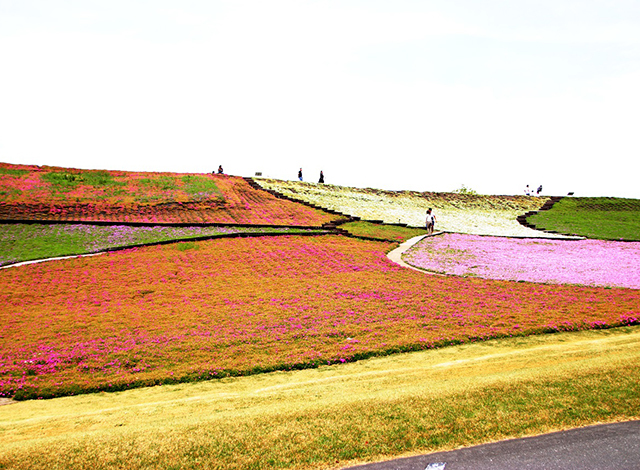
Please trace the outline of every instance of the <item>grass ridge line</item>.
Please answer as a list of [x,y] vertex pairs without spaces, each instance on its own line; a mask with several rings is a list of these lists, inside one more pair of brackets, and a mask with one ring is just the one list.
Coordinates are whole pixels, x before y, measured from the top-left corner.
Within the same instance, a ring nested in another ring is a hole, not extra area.
[[[517,217],[516,219],[519,223],[525,227],[544,232],[549,233],[559,234],[561,233],[556,231],[543,229],[527,221],[528,217],[529,217],[542,211],[550,210],[556,203],[562,200],[565,196],[554,196],[545,203],[539,210],[533,211],[529,211]],[[566,235],[575,235],[573,234],[563,234]]]

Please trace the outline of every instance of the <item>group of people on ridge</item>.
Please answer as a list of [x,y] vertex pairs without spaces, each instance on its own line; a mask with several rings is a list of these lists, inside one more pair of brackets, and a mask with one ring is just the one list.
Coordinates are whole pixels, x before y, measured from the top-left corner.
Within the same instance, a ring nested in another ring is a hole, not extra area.
[[[429,208],[426,212],[426,229],[429,234],[433,234],[436,220],[436,218],[432,208]],[[298,172],[298,177],[299,181],[303,181],[303,177],[302,168],[300,168]],[[318,183],[324,183],[324,176],[323,171],[320,171],[320,174]],[[222,165],[219,165],[217,173],[219,174],[223,174],[223,170]],[[542,187],[540,186],[538,189],[538,193],[541,191]]]
[[[303,179],[302,168],[300,168],[298,172],[298,177],[299,181],[303,181]],[[320,171],[320,175],[318,183],[324,183],[324,176],[323,171]]]
[[539,196],[542,190],[542,185],[540,185],[534,193],[533,189],[528,186],[530,185],[526,185],[524,192],[525,192],[525,195],[530,196],[535,196],[533,195]]

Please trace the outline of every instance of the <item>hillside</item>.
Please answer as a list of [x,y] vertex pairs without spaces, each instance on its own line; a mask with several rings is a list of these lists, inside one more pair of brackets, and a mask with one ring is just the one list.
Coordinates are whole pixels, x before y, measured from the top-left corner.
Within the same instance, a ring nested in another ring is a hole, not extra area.
[[[61,254],[109,251],[98,255],[0,268],[0,406],[0,468],[146,469],[205,468],[287,468],[317,470],[599,423],[639,418],[640,273],[635,264],[640,244],[593,240],[536,240],[545,233],[520,226],[515,217],[539,208],[548,198],[397,192],[261,180],[261,184],[283,191],[285,198],[256,187],[253,180],[230,176],[92,171],[0,165],[0,264]],[[464,231],[425,238],[405,255],[416,266],[442,275],[399,266],[386,255],[402,241],[423,234],[422,218],[426,206],[435,208],[440,229]],[[336,227],[330,221],[342,216],[317,208],[322,206],[387,224],[353,220]],[[475,236],[473,231],[527,238]]]
[[640,200],[636,199],[612,198],[591,198],[584,197],[580,198],[564,198],[549,210],[532,215],[527,218],[527,222],[542,230],[552,230],[560,233],[577,235],[595,239],[640,241]]
[[366,189],[290,181],[256,178],[255,181],[262,187],[276,191],[294,199],[308,202],[365,220],[378,220],[392,224],[405,224],[412,227],[423,227],[425,222],[425,213],[428,208],[433,208],[437,218],[436,230],[471,234],[528,237],[557,237],[557,235],[549,234],[522,226],[517,220],[518,216],[530,211],[538,210],[551,198],[545,197],[477,195],[464,194],[404,191],[389,191],[374,189]]
[[336,216],[314,208],[290,202],[253,187],[244,178],[225,175],[86,170],[16,165],[0,163],[0,221],[71,221],[117,223],[170,224],[192,225],[197,224],[319,226],[334,220]]

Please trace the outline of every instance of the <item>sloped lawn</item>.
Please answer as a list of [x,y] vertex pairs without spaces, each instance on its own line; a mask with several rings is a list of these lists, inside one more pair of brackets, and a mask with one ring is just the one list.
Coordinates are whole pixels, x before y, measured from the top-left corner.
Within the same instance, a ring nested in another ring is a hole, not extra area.
[[590,238],[610,240],[623,240],[640,241],[640,200],[636,199],[610,198],[564,198],[553,206],[551,210],[541,212],[528,217],[527,221],[540,229],[553,230],[561,233],[574,234]]

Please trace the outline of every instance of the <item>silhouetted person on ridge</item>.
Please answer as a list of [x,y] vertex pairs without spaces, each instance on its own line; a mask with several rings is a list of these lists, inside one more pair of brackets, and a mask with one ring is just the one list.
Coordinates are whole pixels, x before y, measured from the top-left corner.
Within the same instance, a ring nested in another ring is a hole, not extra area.
[[324,176],[323,171],[320,172],[319,183],[324,183]]

